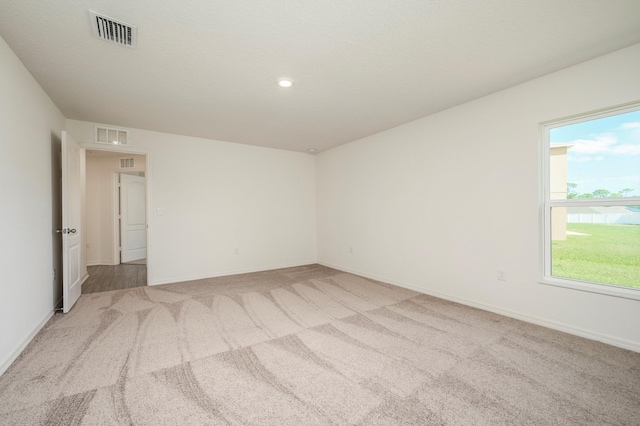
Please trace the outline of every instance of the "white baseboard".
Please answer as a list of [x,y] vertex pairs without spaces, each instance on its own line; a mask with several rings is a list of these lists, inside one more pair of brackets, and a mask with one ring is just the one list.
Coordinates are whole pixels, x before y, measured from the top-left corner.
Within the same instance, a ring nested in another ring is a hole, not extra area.
[[252,268],[225,271],[211,275],[211,274],[187,276],[177,277],[155,281],[147,285],[151,286],[169,284],[189,281],[212,278],[257,272],[303,266],[310,265],[319,263],[315,260],[309,260],[311,261],[291,264],[285,264],[276,266]]
[[87,262],[87,267],[92,266],[115,266],[119,264],[120,263],[113,263],[113,261],[111,260],[104,260],[102,261],[97,261]]
[[52,317],[54,315],[54,311],[52,309],[45,317],[35,328],[23,341],[2,363],[0,366],[0,376],[6,371],[22,352],[38,333]]
[[424,294],[436,297],[458,303],[513,318],[570,334],[601,342],[607,344],[636,352],[640,352],[640,344],[632,341],[602,334],[563,323],[529,315],[524,314],[495,306],[472,300],[449,295],[441,292],[425,289],[409,284],[396,281],[388,278],[376,276],[363,272],[344,267],[323,262],[317,262],[320,264],[331,268],[361,276],[415,291]]

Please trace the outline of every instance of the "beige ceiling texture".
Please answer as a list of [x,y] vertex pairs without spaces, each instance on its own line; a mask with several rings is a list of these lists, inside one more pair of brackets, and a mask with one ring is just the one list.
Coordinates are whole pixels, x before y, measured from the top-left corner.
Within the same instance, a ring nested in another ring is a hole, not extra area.
[[[0,34],[67,118],[298,151],[325,150],[621,48],[640,42],[640,0],[182,0],[124,0],[84,1],[0,0]],[[136,50],[112,44],[93,37],[89,16],[89,9],[138,27],[138,44]],[[282,89],[275,84],[280,77],[290,77],[296,82],[291,89]]]

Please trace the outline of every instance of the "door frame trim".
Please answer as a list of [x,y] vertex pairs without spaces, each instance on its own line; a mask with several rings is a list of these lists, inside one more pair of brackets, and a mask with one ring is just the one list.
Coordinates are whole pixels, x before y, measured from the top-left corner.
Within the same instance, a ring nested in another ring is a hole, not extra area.
[[[147,252],[147,286],[152,285],[153,281],[152,255],[151,237],[152,231],[151,220],[152,182],[152,155],[145,149],[120,146],[100,146],[90,143],[78,143],[83,148],[94,151],[105,151],[114,153],[144,155],[145,157],[145,182],[146,212],[146,218],[147,230],[146,234]],[[113,172],[116,180],[119,172]],[[119,225],[114,230],[114,232],[119,232]],[[117,191],[113,191],[113,196],[117,197]],[[118,263],[120,258],[118,252],[117,255]],[[114,247],[114,252],[117,252],[117,247]],[[113,187],[117,190],[117,184]],[[117,220],[117,213],[114,218]]]
[[119,183],[120,172],[112,172],[112,177],[111,181],[112,185],[112,195],[113,221],[114,219],[113,228],[113,235],[112,239],[113,245],[113,254],[112,252],[113,265],[117,265],[121,264],[120,245],[120,217],[119,219],[120,211],[120,198],[119,194],[120,190]]

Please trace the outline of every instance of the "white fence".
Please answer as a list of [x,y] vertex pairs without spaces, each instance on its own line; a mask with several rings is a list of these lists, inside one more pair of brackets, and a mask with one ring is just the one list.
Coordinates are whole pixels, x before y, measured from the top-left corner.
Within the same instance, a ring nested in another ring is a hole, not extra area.
[[585,213],[581,213],[577,214],[567,214],[567,223],[608,224],[617,224],[640,225],[640,213],[622,214],[607,214]]

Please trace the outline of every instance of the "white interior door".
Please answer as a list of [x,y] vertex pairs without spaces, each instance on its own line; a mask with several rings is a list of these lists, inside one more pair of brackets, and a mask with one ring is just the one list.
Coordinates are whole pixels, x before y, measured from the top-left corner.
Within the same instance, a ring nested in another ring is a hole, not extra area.
[[77,301],[81,294],[81,185],[81,149],[66,131],[62,131],[62,225],[63,255],[63,312],[67,313]]
[[121,254],[121,263],[129,262],[146,258],[146,189],[145,178],[139,176],[124,174],[120,174],[120,213],[121,217],[120,228]]

